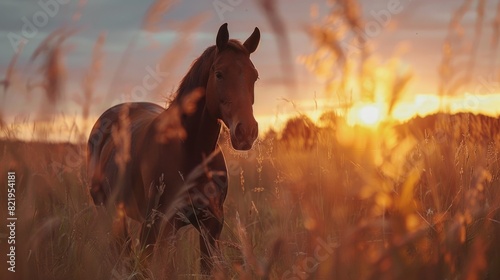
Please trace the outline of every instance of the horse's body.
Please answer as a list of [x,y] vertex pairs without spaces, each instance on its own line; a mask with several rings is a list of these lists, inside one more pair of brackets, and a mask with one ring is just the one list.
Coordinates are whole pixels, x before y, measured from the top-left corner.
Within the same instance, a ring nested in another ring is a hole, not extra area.
[[[256,49],[260,37],[258,29],[242,44],[228,38],[227,25],[223,24],[217,36],[217,45],[208,48],[194,63],[182,81],[172,105],[166,110],[157,105],[149,103],[127,103],[114,106],[103,113],[92,129],[88,144],[88,174],[91,181],[90,191],[95,204],[110,207],[122,207],[128,216],[142,223],[141,242],[144,248],[156,244],[161,232],[159,222],[154,223],[155,213],[164,213],[171,211],[172,203],[181,196],[185,196],[188,202],[180,211],[182,218],[171,218],[168,223],[175,229],[190,223],[200,232],[201,267],[203,272],[210,272],[212,264],[210,260],[223,226],[223,205],[227,192],[227,182],[226,167],[222,153],[217,153],[207,164],[205,174],[194,179],[194,185],[187,193],[181,193],[181,188],[186,184],[185,179],[193,170],[204,162],[204,158],[214,153],[221,128],[220,119],[230,128],[232,147],[241,150],[248,150],[257,136],[257,124],[252,114],[253,94],[253,85],[257,77],[256,71],[248,56]],[[203,94],[195,101],[196,107],[193,112],[182,109],[192,92],[198,90]],[[175,119],[172,114],[178,114],[181,132],[165,133],[172,127],[164,126],[165,120]],[[162,133],[170,136],[160,141]]]

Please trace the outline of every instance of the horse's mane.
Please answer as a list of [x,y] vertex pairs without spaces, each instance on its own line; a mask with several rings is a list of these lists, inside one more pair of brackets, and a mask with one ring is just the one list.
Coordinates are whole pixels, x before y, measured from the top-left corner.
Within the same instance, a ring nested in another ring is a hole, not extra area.
[[[171,104],[176,103],[181,101],[183,96],[190,93],[195,89],[199,87],[206,87],[208,80],[209,72],[212,65],[214,61],[216,52],[216,46],[214,45],[207,48],[193,63],[185,76],[183,77],[177,90],[174,98]],[[230,39],[227,44],[225,51],[230,50],[232,51],[249,55],[248,51],[238,40]]]

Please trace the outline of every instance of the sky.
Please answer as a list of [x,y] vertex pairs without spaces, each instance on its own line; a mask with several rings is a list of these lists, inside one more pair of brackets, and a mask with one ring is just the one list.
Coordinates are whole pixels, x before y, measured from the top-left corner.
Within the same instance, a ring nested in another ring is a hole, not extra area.
[[[165,1],[175,3],[164,13],[160,13],[158,22],[145,26],[146,14],[155,1],[109,0],[2,0],[0,7],[0,80],[5,76],[20,38],[25,40],[24,48],[17,61],[14,81],[8,92],[3,92],[1,109],[4,119],[36,119],[48,104],[45,95],[38,90],[26,91],[26,80],[34,85],[39,77],[37,70],[44,60],[40,59],[30,60],[34,52],[47,36],[63,27],[77,31],[64,42],[65,85],[62,96],[52,114],[69,116],[81,114],[82,81],[89,70],[94,46],[101,35],[105,37],[101,58],[102,68],[97,75],[94,92],[96,100],[91,109],[90,118],[94,118],[111,106],[124,101],[148,101],[165,105],[165,98],[174,93],[179,82],[193,61],[209,46],[214,44],[219,25],[228,22],[230,37],[244,41],[257,26],[261,31],[261,41],[258,50],[250,57],[259,71],[260,78],[256,85],[254,111],[258,121],[266,126],[275,125],[291,114],[306,112],[317,115],[322,109],[316,109],[316,104],[326,107],[330,104],[325,93],[325,81],[311,73],[300,61],[300,57],[312,53],[315,49],[312,38],[306,32],[307,28],[321,19],[328,11],[327,1],[277,0],[278,12],[284,24],[291,52],[291,64],[283,71],[279,45],[271,24],[256,2],[251,0]],[[442,58],[443,45],[453,13],[463,2],[456,0],[359,0],[367,36],[373,47],[373,52],[381,63],[397,55],[401,64],[411,70],[412,76],[399,110],[402,115],[412,115],[414,111],[433,111],[439,83],[438,68]],[[486,0],[483,34],[478,43],[477,61],[469,88],[450,98],[450,106],[497,111],[491,108],[495,101],[498,86],[491,47],[492,25],[498,2],[493,0]],[[166,71],[161,71],[161,89],[155,88],[141,95],[131,94],[131,89],[142,84],[143,78],[154,70],[168,51],[183,39],[180,55],[173,58]],[[464,49],[470,49],[473,41],[476,0],[464,17]],[[296,82],[291,89],[291,78]],[[413,108],[418,103],[419,109]]]

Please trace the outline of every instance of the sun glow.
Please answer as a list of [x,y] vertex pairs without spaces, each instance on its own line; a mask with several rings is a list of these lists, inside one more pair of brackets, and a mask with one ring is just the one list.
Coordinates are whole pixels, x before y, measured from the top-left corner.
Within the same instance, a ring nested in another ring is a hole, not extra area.
[[364,104],[359,104],[350,109],[347,117],[347,121],[349,125],[361,125],[369,127],[374,127],[378,125],[382,119],[382,115],[383,109],[381,105],[374,103],[362,103]]
[[359,110],[359,118],[362,123],[369,125],[373,125],[380,121],[381,117],[381,113],[379,108],[374,105],[366,105]]

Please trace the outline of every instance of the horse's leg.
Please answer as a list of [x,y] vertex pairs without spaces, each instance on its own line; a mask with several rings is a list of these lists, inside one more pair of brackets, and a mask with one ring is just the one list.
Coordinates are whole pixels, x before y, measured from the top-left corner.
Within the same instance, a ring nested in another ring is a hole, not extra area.
[[110,222],[107,226],[109,230],[109,225],[111,225],[111,236],[112,238],[111,243],[113,244],[114,248],[119,254],[126,253],[130,253],[131,251],[130,237],[128,232],[128,228],[126,219],[125,210],[123,204],[119,204],[116,208],[113,206],[105,206],[106,202],[107,196],[102,187],[102,183],[100,183],[97,179],[93,179],[90,189],[91,195],[93,199],[98,211],[102,217],[106,219]]
[[224,224],[224,218],[223,205],[226,197],[228,186],[227,174],[225,162],[223,155],[219,153],[210,164],[210,169],[213,170],[212,177],[212,181],[204,186],[203,191],[208,202],[208,204],[202,213],[206,213],[198,220],[200,235],[200,247],[201,259],[200,268],[203,275],[210,275],[213,269],[215,258],[219,252],[217,241],[218,241]]
[[103,190],[101,185],[100,180],[92,178],[92,182],[89,188],[91,196],[96,206],[101,206],[105,205],[106,201],[106,196]]
[[128,227],[124,208],[122,203],[116,209],[115,217],[113,218],[112,227],[112,231],[113,241],[115,245],[117,251],[120,255],[124,254],[127,256],[129,256],[131,252],[131,239],[128,231]]
[[212,272],[214,266],[214,262],[219,252],[217,251],[219,250],[217,242],[219,239],[223,226],[223,217],[215,218],[217,217],[210,217],[201,221],[200,234],[199,240],[200,244],[200,251],[201,255],[200,266],[201,274],[206,275],[210,275]]
[[[140,235],[140,242],[142,254],[146,259],[150,259],[153,255],[154,249],[156,242],[161,230],[161,225],[162,221],[161,216],[162,210],[158,204],[154,199],[158,196],[157,189],[155,188],[150,188],[150,199],[147,204],[145,219],[142,224]],[[144,181],[143,185],[146,185],[146,181]]]

